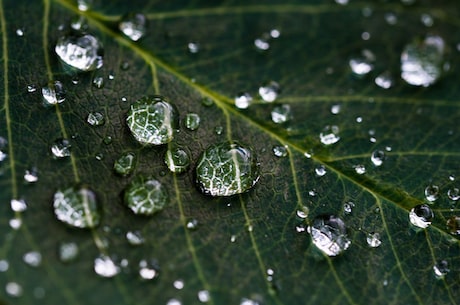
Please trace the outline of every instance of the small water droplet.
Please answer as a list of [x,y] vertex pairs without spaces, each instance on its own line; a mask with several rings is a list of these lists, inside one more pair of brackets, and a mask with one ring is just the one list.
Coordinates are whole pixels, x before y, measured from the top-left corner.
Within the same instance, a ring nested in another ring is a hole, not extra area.
[[188,113],[186,114],[185,123],[185,127],[190,130],[193,131],[197,129],[198,129],[201,119],[199,115],[195,113]]
[[78,245],[74,242],[64,242],[59,245],[58,253],[60,261],[64,263],[68,263],[73,261],[78,257],[79,251]]
[[301,208],[296,211],[297,218],[298,217],[302,219],[306,219],[308,217],[309,213],[309,208],[306,206],[302,206]]
[[235,106],[240,109],[247,109],[251,104],[253,100],[252,96],[249,93],[245,92],[240,92],[234,99]]
[[291,111],[291,107],[289,105],[283,104],[284,105],[279,105],[273,108],[271,112],[271,117],[273,122],[277,124],[279,124],[284,123],[290,120],[292,115]]
[[396,15],[393,13],[386,13],[384,17],[386,22],[390,25],[394,25],[397,24],[398,20]]
[[154,260],[146,260],[144,259],[139,262],[139,274],[142,279],[147,280],[151,280],[157,277],[158,277],[159,272],[158,263]]
[[175,106],[171,104],[163,97],[155,95],[157,96],[146,96],[141,98],[131,105],[126,121],[132,134],[137,141],[142,144],[149,144],[158,145],[165,144],[173,140],[175,130],[177,130],[179,126],[179,117],[178,112]]
[[120,271],[120,267],[116,265],[114,261],[108,256],[102,254],[94,260],[94,270],[99,276],[108,278],[113,277],[119,273]]
[[274,81],[271,81],[259,87],[259,88],[258,92],[263,101],[270,103],[274,102],[277,98],[280,92],[280,87],[278,83]]
[[86,72],[87,71],[92,71],[103,66],[103,58],[102,56],[103,52],[102,45],[95,36],[88,34],[74,34],[60,37],[57,42],[55,49],[56,54],[57,54],[64,66],[74,70]]
[[268,35],[262,35],[262,37],[257,38],[254,40],[254,44],[256,48],[260,51],[265,51],[269,49],[270,47],[270,42],[269,44],[270,36]]
[[92,82],[94,87],[98,89],[100,89],[104,87],[104,78],[101,76],[96,76],[94,77]]
[[77,16],[71,20],[70,26],[73,30],[81,32],[83,32],[87,30],[89,26],[88,25],[86,18],[83,16]]
[[339,131],[339,127],[335,125],[327,125],[320,134],[319,137],[321,142],[325,145],[329,145],[337,143],[340,139],[338,135]]
[[432,16],[428,14],[422,14],[420,19],[422,23],[423,24],[427,27],[432,27],[434,23],[434,20]]
[[434,185],[431,184],[426,187],[424,191],[425,197],[429,202],[433,202],[437,200],[438,199],[440,190],[438,186]]
[[352,213],[352,211],[355,206],[356,205],[352,202],[351,201],[344,203],[343,207],[344,213],[348,215]]
[[375,84],[380,87],[384,89],[388,89],[392,87],[394,82],[390,72],[387,71],[382,73],[375,78]]
[[73,227],[80,228],[95,228],[100,222],[101,217],[96,197],[93,191],[86,187],[82,186],[70,187],[66,189],[57,191],[54,195],[53,205],[55,214],[57,219]]
[[231,235],[230,240],[231,243],[234,243],[235,242],[237,238],[236,235]]
[[43,104],[46,106],[55,105],[61,103],[65,101],[66,95],[63,84],[59,81],[50,81],[47,86],[43,87],[42,86],[42,90]]
[[363,119],[361,116],[357,116],[359,117],[356,117],[356,122],[358,123],[362,123]]
[[118,174],[122,176],[126,176],[132,173],[134,170],[136,166],[137,162],[137,157],[135,153],[133,152],[127,152],[123,154],[114,162],[114,171]]
[[27,207],[27,205],[24,199],[11,199],[10,203],[11,209],[15,212],[22,212],[26,211]]
[[198,43],[194,42],[190,42],[187,44],[187,48],[189,52],[189,53],[194,54],[198,53],[200,49],[200,45]]
[[373,152],[371,156],[371,162],[376,166],[380,166],[382,165],[385,158],[385,154],[384,151],[380,150],[377,150]]
[[23,261],[27,264],[32,267],[37,267],[41,265],[42,260],[42,256],[40,252],[36,251],[32,251],[25,253],[23,256]]
[[366,173],[366,169],[364,165],[360,164],[356,165],[353,166],[353,167],[356,173],[360,175],[364,174]]
[[6,260],[2,259],[1,261],[0,259],[0,272],[6,272],[9,268],[9,262]]
[[319,165],[316,169],[315,167],[315,172],[318,177],[322,177],[322,176],[326,175],[327,172],[325,166],[323,165]]
[[27,85],[27,91],[30,93],[36,92],[37,88],[38,87],[34,84],[31,84]]
[[242,193],[247,191],[255,185],[259,178],[258,162],[256,157],[251,149],[236,142],[225,142],[209,146],[200,156],[197,163],[196,172],[196,182],[200,190],[205,194],[213,196],[230,196]]
[[198,293],[198,298],[200,302],[205,303],[209,302],[211,298],[210,295],[209,291],[205,290],[200,290]]
[[175,280],[173,283],[173,285],[175,288],[179,290],[183,289],[185,285],[184,286],[184,281],[179,279],[180,280]]
[[124,70],[125,71],[129,69],[130,65],[131,64],[127,61],[122,61],[124,62],[121,62],[120,66],[121,70]]
[[172,298],[171,300],[170,298],[166,304],[167,305],[182,305],[182,304],[178,299]]
[[373,248],[379,247],[381,244],[382,243],[380,238],[380,234],[375,232],[375,233],[373,232],[368,234],[366,240],[368,245]]
[[433,212],[429,206],[425,204],[420,204],[411,209],[411,210],[409,214],[409,219],[412,224],[417,227],[422,228],[426,228],[430,225],[432,220],[434,216]]
[[335,115],[340,113],[341,109],[341,105],[339,104],[334,104],[336,105],[332,105],[331,108],[331,113]]
[[276,157],[283,158],[287,156],[288,154],[288,150],[286,146],[278,145],[277,145],[272,148],[273,153]]
[[440,78],[442,71],[443,56],[445,44],[443,39],[438,36],[427,36],[425,40],[421,42],[416,42],[406,45],[401,55],[401,78],[411,85],[428,87],[433,84]]
[[447,226],[447,228],[450,234],[455,235],[460,235],[460,217],[458,216],[453,216],[448,219],[446,224]]
[[190,230],[195,230],[197,229],[199,224],[198,222],[199,221],[195,219],[191,219],[189,220],[188,220],[186,224],[186,228]]
[[69,157],[71,154],[71,145],[68,139],[60,138],[56,140],[55,140],[50,149],[52,154],[55,159],[61,159],[59,158]]
[[345,223],[338,217],[333,215],[321,215],[316,217],[308,228],[308,231],[311,236],[313,244],[326,255],[331,256],[336,256],[348,249],[351,243],[347,236]]
[[16,35],[19,37],[23,37],[24,35],[24,30],[23,28],[20,28],[16,29]]
[[23,294],[23,290],[22,286],[15,282],[8,282],[5,287],[5,290],[8,295],[12,297],[19,297]]
[[349,1],[350,0],[335,0],[336,3],[342,5],[347,5]]
[[165,163],[170,171],[176,173],[181,173],[187,171],[190,165],[190,157],[188,153],[184,150],[176,147],[177,148],[171,148],[166,151],[165,158],[164,157]]
[[143,244],[145,243],[145,239],[140,231],[128,231],[126,234],[126,238],[130,245],[134,246],[138,246]]
[[13,218],[9,220],[9,224],[12,229],[17,230],[22,226],[22,222],[21,218],[15,218],[17,217]]
[[119,24],[119,30],[130,39],[133,41],[137,41],[144,36],[146,32],[147,22],[147,18],[143,14],[135,13],[129,13],[123,17]]
[[103,140],[104,144],[109,145],[111,144],[113,139],[112,138],[111,136],[105,136]]
[[223,133],[223,129],[224,130],[222,126],[216,126],[214,129],[214,130],[216,134],[217,135],[221,135]]
[[91,7],[93,0],[77,0],[77,2],[78,10],[82,11],[86,11]]
[[147,216],[152,215],[162,210],[169,202],[169,196],[166,189],[159,181],[152,178],[139,175],[128,185],[124,192],[124,203],[137,215],[145,215]]
[[38,172],[36,168],[34,167],[31,168],[26,170],[25,171],[23,178],[24,176],[24,181],[27,183],[34,183],[38,181]]
[[439,279],[443,279],[450,271],[448,264],[449,263],[445,260],[442,260],[438,262],[433,266],[433,271],[436,278]]
[[374,67],[373,63],[375,60],[375,55],[369,50],[366,49],[361,52],[361,56],[354,58],[350,59],[349,61],[349,65],[353,73],[360,76],[365,75],[372,71]]
[[205,106],[205,107],[209,107],[213,105],[214,103],[213,99],[212,99],[208,97],[203,97],[201,100],[201,104]]
[[456,188],[452,188],[447,191],[448,198],[453,201],[456,201],[460,199],[460,189],[455,187]]
[[280,30],[276,29],[272,29],[270,32],[270,37],[274,39],[279,38],[281,34]]
[[92,112],[88,114],[87,121],[91,126],[101,126],[105,123],[105,119],[103,114],[99,112]]

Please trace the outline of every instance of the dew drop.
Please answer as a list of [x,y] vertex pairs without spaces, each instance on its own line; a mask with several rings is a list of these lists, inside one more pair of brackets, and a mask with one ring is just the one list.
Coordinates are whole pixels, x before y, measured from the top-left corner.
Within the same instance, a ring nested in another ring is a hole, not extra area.
[[129,13],[123,17],[119,24],[119,30],[130,39],[133,41],[137,41],[145,35],[146,31],[147,23],[147,19],[143,14],[135,13]]
[[254,40],[254,44],[257,49],[261,51],[265,51],[269,49],[270,47],[270,42],[269,44],[270,37],[266,37],[266,35],[262,35],[264,36],[257,38]]
[[182,305],[182,304],[178,299],[172,298],[171,300],[170,298],[166,304],[167,305]]
[[200,290],[198,293],[198,300],[203,303],[205,303],[209,302],[211,298],[210,295],[209,291],[205,290]]
[[101,76],[95,76],[93,79],[92,83],[95,88],[100,89],[104,87],[104,78]]
[[93,0],[77,0],[77,2],[78,10],[82,11],[86,11],[91,7],[92,3]]
[[280,87],[278,83],[274,81],[271,81],[259,87],[259,88],[258,92],[263,101],[270,103],[274,102],[277,98],[280,92]]
[[68,139],[60,138],[56,140],[55,140],[50,149],[52,154],[55,159],[61,159],[59,158],[69,157],[71,154],[71,145]]
[[321,142],[325,145],[331,145],[336,143],[341,139],[338,135],[339,131],[339,127],[335,125],[327,125],[320,134],[319,137]]
[[42,86],[42,91],[43,103],[45,106],[56,105],[61,103],[65,101],[66,95],[63,84],[59,81],[50,81],[47,86],[43,87]]
[[326,255],[331,256],[336,256],[343,252],[350,246],[351,242],[348,238],[347,235],[345,223],[339,218],[333,215],[320,215],[315,218],[307,230],[311,236],[313,244]]
[[19,297],[23,294],[23,290],[22,286],[15,282],[8,282],[5,287],[5,290],[8,295],[12,297]]
[[120,271],[120,267],[116,265],[114,261],[108,256],[104,255],[101,255],[95,259],[94,262],[94,270],[98,275],[102,277],[109,278],[113,277],[119,273]]
[[31,84],[27,85],[27,92],[31,93],[36,92],[37,88],[38,87],[34,84]]
[[189,220],[188,220],[186,224],[186,228],[190,230],[195,230],[197,229],[199,224],[198,222],[199,221],[195,219],[191,219]]
[[166,189],[159,181],[152,178],[139,175],[126,187],[124,194],[124,203],[137,215],[145,215],[147,216],[152,215],[162,210],[169,202],[169,197]]
[[375,84],[381,88],[386,89],[388,89],[392,87],[394,82],[392,77],[390,73],[388,72],[383,72],[375,78]]
[[424,191],[425,197],[429,202],[433,202],[437,200],[439,196],[439,187],[435,185],[428,185],[425,189]]
[[373,152],[371,156],[371,161],[374,165],[375,166],[380,166],[382,165],[385,158],[385,154],[384,151],[380,150],[377,150]]
[[63,222],[72,227],[81,228],[94,228],[100,223],[101,217],[96,197],[93,191],[86,187],[82,186],[70,187],[61,191],[60,189],[55,193],[53,202],[54,212],[58,220]]
[[15,212],[23,212],[27,210],[27,205],[24,199],[11,199],[10,203],[11,209]]
[[241,92],[237,94],[237,95],[234,99],[235,106],[240,109],[247,109],[251,104],[253,100],[252,96],[249,93],[245,92]]
[[68,263],[73,261],[77,258],[79,253],[79,249],[76,243],[74,242],[64,242],[66,243],[61,243],[59,246],[58,253],[60,261],[64,263]]
[[196,172],[196,182],[200,190],[205,194],[213,196],[230,196],[242,193],[247,191],[255,185],[259,178],[259,166],[256,157],[251,149],[236,142],[225,142],[209,146],[200,156],[197,163]]
[[394,25],[397,24],[398,20],[396,15],[393,13],[386,13],[384,17],[386,22],[390,25]]
[[105,136],[103,140],[104,144],[109,145],[111,144],[113,139],[112,138],[111,136]]
[[128,231],[126,234],[126,238],[129,244],[133,246],[137,246],[141,245],[145,243],[145,239],[140,231]]
[[332,105],[331,108],[331,113],[335,115],[340,113],[341,109],[341,105],[339,104],[334,104],[336,105]]
[[355,206],[356,205],[352,202],[351,201],[344,203],[343,207],[344,213],[348,215],[352,213],[352,211]]
[[280,30],[276,29],[272,29],[270,32],[270,37],[274,39],[275,39],[279,38],[281,34]]
[[318,177],[322,177],[322,176],[326,175],[327,172],[325,166],[323,165],[319,165],[316,169],[315,167],[315,172]]
[[426,228],[430,225],[432,220],[434,216],[433,212],[429,206],[425,204],[420,204],[411,209],[411,210],[409,214],[409,219],[412,224],[417,227],[422,228]]
[[436,278],[439,279],[443,279],[450,271],[448,264],[449,263],[445,260],[442,260],[438,262],[433,266],[433,271]]
[[182,173],[186,171],[187,171],[190,166],[190,157],[188,153],[184,150],[180,148],[171,148],[166,151],[164,161],[165,159],[165,163],[170,171],[176,173]]
[[349,0],[335,0],[336,3],[342,5],[347,5],[349,2]]
[[20,28],[16,29],[16,35],[19,37],[23,37],[24,35],[24,29]]
[[201,119],[199,115],[195,113],[188,113],[186,114],[185,123],[185,127],[190,130],[193,131],[197,129],[198,129]]
[[17,217],[13,218],[9,220],[9,224],[12,229],[17,230],[22,226],[22,222],[21,218],[15,218]]
[[350,59],[349,61],[349,65],[353,73],[360,76],[365,75],[372,71],[374,67],[373,63],[375,60],[375,55],[369,50],[366,49],[361,52],[361,56],[354,58]]
[[23,256],[23,261],[28,265],[32,267],[37,267],[41,265],[42,260],[42,256],[40,252],[36,251],[32,251],[25,253]]
[[433,84],[440,78],[442,70],[443,56],[445,44],[443,39],[438,36],[427,36],[423,42],[416,42],[406,45],[401,55],[401,78],[411,85],[428,87]]
[[179,124],[178,122],[179,118],[178,112],[175,106],[166,101],[165,97],[157,96],[147,96],[140,99],[131,105],[126,121],[132,134],[136,140],[142,144],[149,144],[158,145],[165,144],[173,140],[174,132],[178,128]]
[[431,15],[427,14],[422,14],[420,19],[422,23],[423,24],[427,27],[432,27],[434,23],[433,17]]
[[57,54],[64,66],[81,72],[91,71],[102,67],[103,63],[103,58],[102,56],[103,52],[102,45],[95,36],[88,34],[73,34],[60,37],[57,42],[55,49],[56,54]]
[[288,105],[285,104],[274,107],[275,108],[271,111],[271,115],[272,121],[276,124],[280,124],[289,121],[292,115],[291,111],[291,107]]
[[447,191],[448,198],[453,201],[458,201],[460,198],[460,189],[455,187],[456,188],[452,188]]
[[105,119],[102,113],[98,112],[92,112],[88,114],[87,121],[91,126],[101,126],[105,123]]
[[223,132],[223,127],[221,126],[217,126],[214,128],[214,132],[217,134],[215,135],[221,135]]
[[189,53],[194,54],[198,53],[200,49],[200,45],[198,43],[194,42],[190,42],[187,44],[187,48],[189,52]]
[[137,162],[137,157],[135,153],[133,152],[127,152],[123,154],[114,162],[114,171],[118,174],[122,176],[126,176],[132,173],[134,170],[136,166]]
[[78,31],[82,32],[87,30],[88,28],[88,24],[86,18],[82,16],[78,16],[71,20],[71,22],[70,27],[76,31]]
[[362,175],[366,173],[366,169],[364,165],[360,164],[353,166],[356,173],[360,175]]
[[26,170],[25,169],[24,177],[23,175],[24,179],[25,182],[30,184],[34,183],[38,181],[38,172],[36,168],[34,167],[31,168]]
[[286,146],[279,145],[272,147],[273,154],[277,157],[282,158],[287,157],[288,153],[288,150]]
[[146,260],[144,259],[139,262],[139,274],[142,279],[147,280],[151,280],[157,277],[158,277],[158,270],[159,270],[157,262],[154,260]]
[[175,288],[179,290],[183,289],[185,285],[184,286],[184,281],[182,280],[175,280],[173,283],[174,288]]
[[379,247],[381,244],[380,234],[375,232],[375,233],[373,232],[368,234],[366,240],[368,245],[373,248]]
[[309,213],[309,208],[306,206],[302,206],[301,208],[296,211],[297,218],[298,217],[302,219],[306,219],[308,217]]
[[447,226],[447,228],[450,234],[455,235],[460,235],[460,217],[458,216],[453,216],[448,219],[446,224]]

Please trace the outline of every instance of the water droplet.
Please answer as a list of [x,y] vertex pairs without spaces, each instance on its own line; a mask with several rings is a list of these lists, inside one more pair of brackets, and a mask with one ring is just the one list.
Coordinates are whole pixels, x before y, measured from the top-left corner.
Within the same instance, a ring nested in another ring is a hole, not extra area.
[[453,216],[448,219],[446,224],[447,226],[447,228],[450,234],[455,235],[460,235],[460,217],[458,216]]
[[16,29],[16,34],[19,38],[20,37],[24,36],[24,29],[20,28]]
[[132,173],[134,170],[136,166],[137,161],[137,157],[135,153],[133,152],[127,152],[123,154],[114,162],[114,169],[116,173],[122,176],[126,176]]
[[437,279],[442,279],[448,274],[450,270],[448,266],[448,262],[445,260],[441,260],[433,266],[433,270],[434,274]]
[[263,35],[262,37],[257,38],[254,40],[254,44],[257,49],[261,51],[265,51],[269,49],[270,47],[270,42],[269,44],[270,37],[267,37],[267,35]]
[[109,257],[105,255],[101,255],[95,259],[94,262],[94,270],[99,276],[108,278],[113,277],[119,273],[120,271],[120,267],[116,265],[114,261]]
[[283,158],[287,156],[288,154],[288,150],[286,146],[278,145],[272,148],[273,153],[276,157]]
[[373,63],[375,60],[375,55],[369,50],[366,49],[361,52],[361,56],[359,57],[353,58],[349,60],[349,65],[351,69],[355,74],[360,76],[365,75],[372,71],[374,67]]
[[380,166],[382,165],[385,158],[385,154],[384,151],[380,150],[377,150],[373,152],[371,156],[371,162],[376,166]]
[[88,124],[89,124],[93,126],[100,126],[104,124],[105,123],[105,119],[103,114],[99,112],[92,112],[88,114],[87,120]]
[[169,202],[169,197],[165,187],[157,180],[150,177],[146,177],[139,175],[128,185],[124,193],[124,202],[136,215],[152,215],[162,210]]
[[205,303],[209,302],[211,298],[210,295],[209,291],[205,290],[200,290],[198,293],[198,298],[200,302]]
[[177,289],[180,290],[184,288],[184,281],[182,280],[176,280],[173,282],[173,286]]
[[36,92],[37,88],[38,87],[34,84],[31,84],[27,85],[27,92],[31,93]]
[[169,299],[166,305],[182,305],[182,304],[178,299],[172,298],[174,299]]
[[111,136],[105,136],[103,140],[104,144],[108,145],[112,143],[112,139],[113,140]]
[[146,32],[147,22],[146,17],[142,14],[129,13],[123,17],[119,24],[119,30],[130,39],[133,41],[137,41],[144,36]]
[[5,287],[5,290],[8,295],[12,297],[19,297],[23,294],[23,290],[22,286],[15,282],[8,282]]
[[75,260],[78,256],[79,252],[79,249],[76,243],[72,242],[70,242],[60,243],[58,253],[60,261],[64,263],[68,263]]
[[148,144],[159,145],[168,143],[173,139],[174,131],[178,129],[179,123],[178,124],[179,116],[176,107],[166,101],[165,97],[157,96],[147,96],[140,99],[131,105],[126,121],[135,139],[142,144]]
[[326,169],[324,165],[319,165],[316,169],[315,167],[315,172],[317,176],[321,177],[323,176],[327,173]]
[[360,175],[364,174],[366,173],[366,169],[364,165],[360,164],[353,166],[356,173]]
[[390,73],[388,72],[383,72],[375,78],[375,84],[380,87],[384,89],[388,89],[392,87],[393,85],[393,78],[392,78]]
[[274,81],[271,81],[261,86],[258,91],[259,95],[262,99],[264,101],[269,103],[274,102],[277,98],[280,92],[280,87],[278,83]]
[[91,7],[93,0],[77,0],[78,10],[82,11],[86,11]]
[[366,41],[370,39],[371,37],[370,33],[368,32],[364,32],[361,34],[361,38]]
[[83,16],[77,16],[71,20],[70,26],[73,30],[81,32],[83,32],[87,30],[89,26],[88,25],[86,18]]
[[27,207],[27,205],[24,199],[11,199],[10,203],[11,209],[15,212],[22,212],[26,211]]
[[199,52],[200,48],[200,45],[198,43],[194,42],[189,42],[187,45],[188,50],[191,54],[195,54]]
[[199,224],[198,222],[199,221],[195,219],[191,219],[189,220],[188,220],[186,224],[186,228],[190,230],[195,230],[197,229]]
[[234,99],[235,106],[240,109],[247,109],[251,104],[253,100],[252,96],[249,93],[245,92],[240,92],[242,93],[238,93],[238,94]]
[[458,188],[452,188],[448,190],[447,194],[449,199],[453,201],[456,201],[460,199],[460,189]]
[[373,248],[379,247],[381,244],[380,235],[381,234],[372,232],[368,234],[366,240],[368,245]]
[[103,55],[102,45],[96,37],[89,34],[74,34],[60,37],[57,42],[55,49],[55,51],[64,65],[78,71],[91,71],[102,67],[103,63],[102,53]]
[[336,256],[343,252],[350,246],[351,242],[348,238],[347,235],[345,223],[339,218],[333,215],[321,215],[316,217],[313,221],[312,225],[308,227],[308,231],[311,236],[313,242],[315,246],[325,254],[329,256]]
[[236,235],[232,235],[230,239],[230,242],[234,243],[236,240]]
[[406,45],[401,55],[401,78],[411,85],[428,87],[437,81],[441,77],[444,48],[444,40],[438,36],[429,36],[422,42],[416,42]]
[[336,3],[342,5],[347,5],[349,1],[350,0],[335,0]]
[[242,193],[247,191],[255,185],[259,178],[258,163],[256,157],[250,148],[239,144],[235,142],[230,143],[225,142],[209,146],[200,156],[197,163],[196,172],[196,181],[199,188],[204,194],[215,196],[229,196]]
[[337,105],[332,105],[331,108],[331,113],[335,115],[340,113],[341,109],[341,105],[339,104],[335,104]]
[[54,105],[61,103],[65,101],[66,95],[63,84],[59,81],[52,81],[48,83],[48,85],[42,88],[42,92],[43,100],[45,106]]
[[411,209],[411,210],[409,214],[409,219],[412,224],[417,227],[422,228],[426,228],[430,225],[432,220],[434,216],[433,212],[429,206],[425,204],[420,204]]
[[104,78],[101,76],[96,76],[94,77],[92,82],[94,87],[98,89],[100,89],[104,87]]
[[39,267],[42,261],[42,256],[40,252],[36,251],[32,251],[25,253],[23,256],[23,261],[27,264],[32,267]]
[[165,158],[165,163],[168,167],[170,171],[176,173],[180,173],[184,172],[189,169],[190,163],[190,158],[188,153],[184,150],[180,148],[171,148],[166,151]]
[[11,220],[10,218],[9,224],[11,228],[15,230],[19,229],[22,225],[22,221],[21,218],[12,218]]
[[325,145],[329,145],[337,143],[340,139],[339,135],[338,137],[339,130],[338,126],[334,125],[327,125],[319,135],[321,143]]
[[433,26],[434,22],[433,17],[431,15],[427,14],[422,14],[420,19],[423,24],[427,27],[429,27]]
[[62,191],[58,190],[54,195],[53,207],[57,219],[73,227],[82,228],[95,228],[100,222],[101,217],[95,195],[93,191],[83,186],[77,187],[70,187]]
[[280,30],[276,29],[272,29],[270,32],[270,37],[274,39],[275,39],[279,38],[281,34]]
[[394,25],[397,24],[398,20],[396,15],[393,13],[386,13],[384,17],[386,22],[390,25]]
[[193,131],[197,129],[199,127],[201,119],[199,115],[195,113],[188,113],[186,114],[185,123],[185,127],[190,130]]
[[66,139],[60,138],[56,140],[55,141],[51,147],[51,152],[54,158],[57,159],[61,158],[68,157],[71,155],[71,145],[69,141]]
[[271,117],[273,122],[277,124],[285,123],[286,122],[290,120],[292,115],[291,112],[291,107],[288,105],[284,104],[274,107],[274,108],[271,112]]
[[424,191],[425,197],[429,202],[433,202],[437,200],[439,196],[439,187],[435,185],[428,185],[425,189]]
[[216,126],[214,130],[217,135],[221,135],[223,132],[223,127],[221,126]]
[[343,207],[344,213],[348,215],[352,213],[352,211],[355,206],[355,205],[352,201],[344,203]]
[[145,240],[145,239],[140,231],[128,231],[126,234],[126,238],[130,245],[137,246],[144,244]]
[[308,217],[309,213],[309,208],[307,206],[303,206],[298,210],[296,212],[297,217],[301,218],[302,219],[306,219]]
[[212,99],[208,97],[203,97],[201,100],[201,104],[205,106],[205,107],[209,107],[213,105],[214,103],[213,99]]
[[144,260],[146,259],[139,261],[139,274],[142,279],[147,280],[151,280],[157,277],[159,273],[158,272],[159,268],[157,262],[154,260]]
[[27,183],[34,183],[38,181],[38,173],[36,168],[34,167],[31,168],[25,171],[23,178],[24,176],[24,181]]
[[246,298],[242,298],[239,305],[261,305],[260,303],[254,300]]

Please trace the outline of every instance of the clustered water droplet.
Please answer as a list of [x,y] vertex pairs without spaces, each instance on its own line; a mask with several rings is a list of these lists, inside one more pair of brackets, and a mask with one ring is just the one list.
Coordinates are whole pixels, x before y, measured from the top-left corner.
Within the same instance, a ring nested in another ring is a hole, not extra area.
[[124,202],[136,215],[145,215],[147,216],[152,215],[162,210],[169,202],[169,196],[165,187],[157,180],[151,177],[146,177],[139,175],[126,187],[124,194]]
[[140,231],[128,231],[126,234],[126,238],[130,245],[137,246],[144,244],[145,240],[145,239]]
[[121,270],[110,257],[105,255],[101,255],[95,259],[94,262],[94,270],[99,276],[108,278],[113,277],[118,274]]
[[434,218],[434,214],[430,207],[428,205],[424,204],[420,204],[411,209],[410,213],[409,214],[409,219],[412,224],[417,227],[422,228],[426,228],[430,225],[433,218]]
[[388,89],[392,87],[394,81],[391,75],[388,71],[382,73],[375,78],[375,84],[381,88],[386,89]]
[[146,260],[144,259],[139,262],[139,275],[142,279],[147,280],[151,280],[157,277],[159,273],[158,270],[159,270],[157,262],[154,260]]
[[41,265],[42,260],[42,256],[40,252],[36,251],[32,251],[25,253],[23,256],[23,261],[28,265],[32,267],[37,267]]
[[62,62],[67,66],[77,70],[78,71],[91,71],[102,67],[103,61],[102,53],[103,53],[102,45],[94,35],[74,33],[72,34],[63,36],[58,39],[55,49],[56,54],[57,54]]
[[326,255],[335,257],[350,247],[351,242],[347,236],[347,232],[345,224],[340,218],[334,215],[320,215],[315,218],[310,226],[308,226],[308,231],[311,236],[313,244]]

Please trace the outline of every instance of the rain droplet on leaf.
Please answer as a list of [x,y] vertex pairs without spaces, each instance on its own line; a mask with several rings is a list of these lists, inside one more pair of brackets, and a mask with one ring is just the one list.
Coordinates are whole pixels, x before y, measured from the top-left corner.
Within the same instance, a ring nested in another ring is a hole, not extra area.
[[73,261],[78,257],[79,251],[78,245],[74,242],[64,242],[59,245],[58,255],[61,262],[66,263]]
[[92,82],[94,87],[98,89],[100,89],[104,87],[104,78],[101,76],[96,76],[94,77]]
[[130,245],[137,246],[144,244],[145,240],[145,239],[140,231],[130,231],[126,233],[126,238],[128,241]]
[[255,185],[259,178],[258,163],[256,157],[251,149],[236,142],[224,142],[209,146],[200,156],[197,163],[196,172],[196,182],[200,190],[205,194],[213,196],[230,196],[242,193],[247,191]]
[[11,199],[10,203],[11,209],[15,212],[22,212],[26,211],[27,207],[27,205],[24,199]]
[[379,233],[375,233],[373,232],[368,234],[366,240],[368,245],[373,248],[379,247],[381,244],[380,234]]
[[331,256],[336,256],[348,249],[351,243],[347,236],[347,232],[345,224],[340,218],[334,215],[321,215],[316,217],[308,228],[308,231],[311,236],[313,244],[326,255]]
[[331,108],[331,113],[335,115],[340,113],[341,109],[341,105],[339,104],[334,104],[336,105],[332,105]]
[[197,129],[198,129],[201,119],[199,115],[195,113],[188,113],[186,114],[185,123],[185,127],[190,130],[193,131]]
[[315,172],[318,177],[322,177],[323,176],[327,173],[326,170],[325,166],[323,165],[319,165],[319,166],[315,168]]
[[458,216],[453,216],[448,219],[446,224],[447,226],[447,228],[450,234],[455,235],[460,235],[460,217]]
[[448,264],[449,263],[445,260],[442,260],[438,262],[433,266],[433,271],[436,278],[439,279],[443,279],[450,271]]
[[60,139],[55,140],[50,149],[52,154],[55,159],[61,159],[59,158],[69,157],[71,154],[71,145],[69,141],[69,140],[61,138],[58,138]]
[[31,93],[36,92],[37,88],[38,87],[34,84],[31,84],[27,85],[27,92]]
[[432,220],[434,216],[433,212],[429,206],[425,204],[420,204],[411,209],[411,210],[409,214],[409,219],[412,224],[417,227],[422,228],[426,228],[430,225]]
[[274,102],[277,98],[280,92],[280,87],[278,83],[274,81],[271,81],[259,87],[259,88],[258,92],[263,101],[270,103]]
[[247,109],[251,104],[253,100],[252,96],[249,93],[245,92],[240,92],[234,99],[235,106],[240,109]]
[[187,46],[189,53],[194,54],[198,53],[200,49],[200,45],[198,43],[194,42],[189,42],[187,45]]
[[102,113],[98,112],[92,112],[88,114],[87,121],[91,126],[101,126],[105,123],[105,119]]
[[123,17],[119,24],[119,28],[121,32],[133,41],[137,41],[145,35],[146,31],[147,23],[147,19],[143,14],[135,13],[129,13]]
[[199,224],[198,222],[199,221],[195,219],[191,219],[189,220],[188,220],[186,224],[186,228],[190,230],[195,230],[197,229]]
[[289,105],[283,104],[284,105],[279,105],[273,108],[271,112],[271,117],[273,122],[277,124],[285,123],[285,122],[289,121],[292,115],[291,111],[291,107]]
[[309,208],[306,206],[302,206],[301,208],[296,211],[297,218],[298,217],[302,219],[306,219],[308,217],[309,213]]
[[277,145],[272,148],[273,153],[276,157],[283,158],[287,156],[288,154],[288,150],[286,146],[278,145]]
[[104,255],[101,255],[95,259],[94,262],[94,270],[99,276],[108,278],[113,277],[119,273],[120,271],[120,267],[116,265],[114,261],[108,256]]
[[25,169],[24,177],[24,181],[27,183],[34,183],[38,181],[38,172],[36,168],[34,167],[31,168],[26,170]]
[[375,84],[381,88],[386,89],[388,89],[392,87],[393,85],[393,78],[392,78],[390,73],[388,72],[383,72],[375,78]]
[[93,0],[77,0],[78,9],[81,11],[86,11],[91,7]]
[[371,156],[371,162],[376,166],[380,166],[382,165],[385,158],[385,154],[384,151],[380,150],[377,150],[373,152]]
[[23,294],[23,290],[22,286],[15,282],[8,282],[5,287],[5,290],[8,295],[12,297],[19,297]]
[[187,171],[190,165],[190,157],[188,153],[184,150],[176,147],[177,148],[171,148],[166,151],[165,158],[165,163],[170,171],[176,173],[181,173]]
[[448,190],[447,194],[449,199],[453,201],[456,201],[460,199],[460,189],[455,187]]
[[366,169],[364,165],[360,164],[353,166],[356,173],[360,175],[364,174],[366,173]]
[[162,210],[169,202],[169,197],[166,189],[159,181],[152,178],[139,175],[126,187],[124,194],[124,203],[137,215],[143,215],[147,216],[152,215]]
[[361,52],[361,56],[354,58],[350,59],[349,61],[349,65],[353,73],[360,76],[365,75],[372,71],[374,67],[373,63],[375,60],[375,55],[369,50],[366,49]]
[[116,173],[122,176],[126,176],[132,173],[134,170],[136,166],[137,160],[136,154],[133,152],[127,152],[123,154],[114,162],[114,169]]
[[343,209],[345,214],[351,214],[353,209],[355,206],[356,205],[352,202],[350,201],[345,203],[344,202]]
[[9,262],[6,260],[2,259],[1,261],[0,259],[0,272],[6,272],[9,268]]
[[95,36],[88,34],[73,34],[63,36],[58,39],[55,49],[55,51],[63,64],[71,69],[84,72],[88,71],[92,71],[103,66],[103,50],[102,45]]
[[329,145],[337,143],[340,139],[339,134],[338,136],[339,131],[339,127],[335,125],[327,125],[320,134],[319,137],[321,142],[325,145]]
[[425,197],[429,202],[433,202],[437,200],[439,196],[439,187],[435,185],[428,185],[425,189],[424,191]]
[[146,260],[144,259],[139,262],[139,274],[142,279],[147,280],[151,280],[157,277],[159,273],[158,272],[159,268],[157,262],[154,260]]
[[203,303],[205,303],[209,302],[211,298],[210,295],[209,291],[205,290],[200,290],[198,293],[198,300]]
[[50,81],[47,86],[43,87],[42,88],[42,93],[43,101],[45,106],[55,105],[61,103],[65,101],[66,95],[63,84],[59,81]]
[[42,261],[42,256],[40,252],[36,251],[32,251],[25,253],[23,256],[23,261],[27,264],[32,267],[39,267]]

